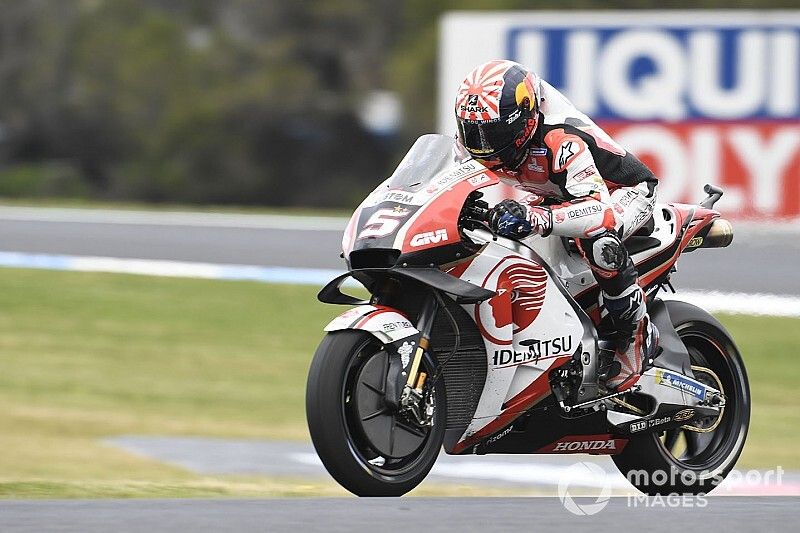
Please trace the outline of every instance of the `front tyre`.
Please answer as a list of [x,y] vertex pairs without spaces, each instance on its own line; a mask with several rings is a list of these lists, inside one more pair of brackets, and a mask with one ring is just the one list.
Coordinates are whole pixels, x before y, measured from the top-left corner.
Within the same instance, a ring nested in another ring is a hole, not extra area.
[[[389,355],[382,344],[372,335],[364,331],[346,330],[327,334],[315,353],[309,372],[306,393],[306,410],[308,426],[315,449],[330,475],[346,489],[359,496],[400,496],[416,487],[426,476],[434,464],[442,444],[446,422],[446,399],[443,381],[432,391],[434,407],[433,421],[430,426],[420,426],[385,406],[383,400],[384,383]],[[434,374],[430,364],[425,362],[425,370],[429,376]]]
[[743,360],[733,340],[721,324],[704,310],[685,302],[667,301],[666,303],[673,326],[689,352],[693,370],[698,380],[721,390],[727,401],[721,415],[712,420],[703,421],[693,429],[680,428],[638,436],[630,439],[623,452],[612,458],[625,477],[640,490],[651,495],[665,495],[674,493],[693,494],[708,493],[720,484],[734,466],[743,449],[749,425],[751,401],[748,381]]

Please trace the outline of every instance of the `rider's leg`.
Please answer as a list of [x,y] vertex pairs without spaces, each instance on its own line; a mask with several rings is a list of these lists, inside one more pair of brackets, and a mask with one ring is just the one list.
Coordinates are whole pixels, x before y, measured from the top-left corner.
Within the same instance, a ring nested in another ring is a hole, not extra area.
[[647,312],[644,294],[637,282],[637,273],[634,265],[616,232],[609,231],[591,239],[582,239],[578,241],[579,247],[592,269],[601,290],[600,298],[601,316],[613,331],[613,339],[617,344],[613,368],[609,371],[606,386],[623,390],[630,387],[638,380],[644,361],[653,355],[657,346],[657,331],[650,321]]

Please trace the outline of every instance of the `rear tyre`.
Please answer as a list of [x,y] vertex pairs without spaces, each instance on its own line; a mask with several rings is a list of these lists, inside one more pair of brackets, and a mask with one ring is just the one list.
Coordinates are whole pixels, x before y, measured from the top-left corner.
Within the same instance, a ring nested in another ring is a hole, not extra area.
[[721,416],[699,425],[704,432],[692,431],[680,428],[632,437],[621,454],[612,457],[616,465],[631,483],[644,493],[655,495],[708,493],[721,483],[734,466],[743,449],[749,425],[751,400],[746,370],[740,354],[731,337],[720,323],[704,310],[685,302],[667,301],[666,305],[673,325],[689,352],[696,379],[721,389],[727,401]]
[[[388,367],[388,353],[375,337],[365,331],[347,330],[327,334],[318,348],[310,367],[306,393],[306,409],[308,426],[314,446],[326,469],[344,488],[359,496],[400,496],[413,489],[425,478],[435,462],[442,444],[446,422],[446,399],[443,381],[433,389],[434,412],[432,425],[425,427],[415,424],[406,417],[390,410],[385,404],[383,379]],[[424,369],[430,377],[435,372],[430,363],[424,362]]]

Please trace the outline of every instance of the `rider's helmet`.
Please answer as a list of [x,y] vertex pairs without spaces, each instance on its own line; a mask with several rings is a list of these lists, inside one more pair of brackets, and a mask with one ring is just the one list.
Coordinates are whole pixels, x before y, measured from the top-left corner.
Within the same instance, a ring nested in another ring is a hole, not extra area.
[[504,60],[494,60],[478,66],[468,74],[459,87],[455,106],[459,140],[473,157],[481,160],[491,168],[502,166],[508,169],[516,169],[525,158],[527,149],[538,124],[540,83],[536,75],[518,63]]

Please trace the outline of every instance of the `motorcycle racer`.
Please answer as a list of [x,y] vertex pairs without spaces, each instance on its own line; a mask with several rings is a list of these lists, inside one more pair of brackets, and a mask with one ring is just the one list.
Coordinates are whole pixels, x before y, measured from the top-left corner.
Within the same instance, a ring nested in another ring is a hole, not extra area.
[[518,63],[497,59],[480,65],[468,74],[459,87],[455,106],[459,141],[470,154],[498,174],[503,181],[531,194],[521,200],[505,199],[491,209],[490,224],[499,235],[521,239],[530,235],[572,237],[591,268],[601,290],[598,302],[605,331],[617,342],[614,362],[606,374],[606,386],[622,391],[635,384],[647,359],[655,354],[659,334],[647,315],[644,293],[637,283],[638,273],[622,242],[650,220],[656,200],[657,178],[642,162],[619,145],[557,90]]

